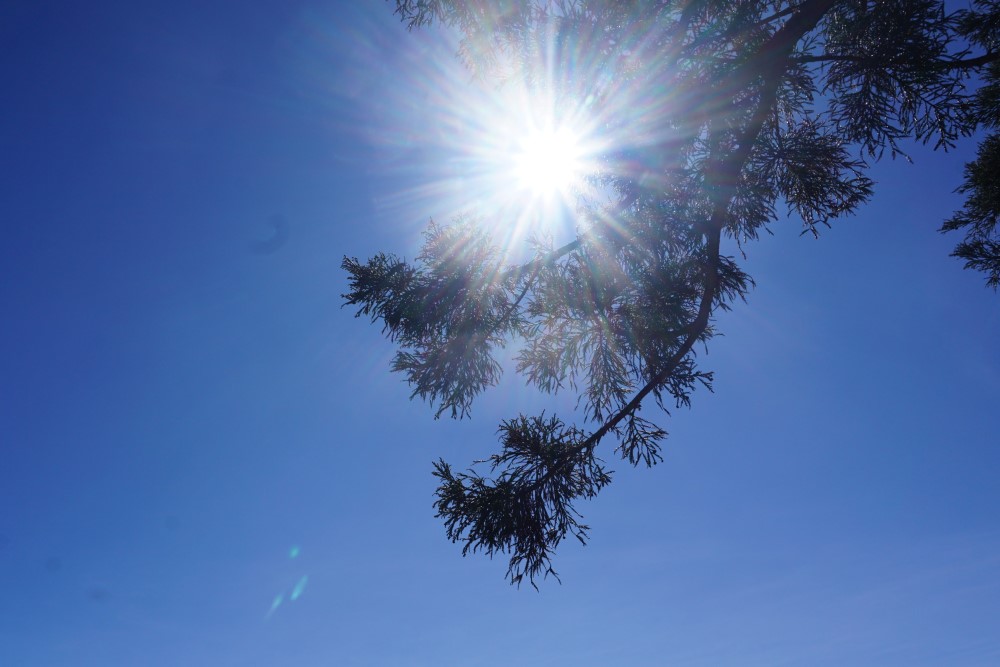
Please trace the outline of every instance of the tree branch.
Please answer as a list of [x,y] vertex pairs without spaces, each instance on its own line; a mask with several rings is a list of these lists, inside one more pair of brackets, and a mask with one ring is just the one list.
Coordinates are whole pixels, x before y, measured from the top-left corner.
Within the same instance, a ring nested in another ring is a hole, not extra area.
[[807,0],[801,6],[801,11],[787,21],[755,55],[734,73],[737,80],[758,71],[763,78],[759,101],[751,120],[738,136],[736,150],[724,159],[716,160],[716,168],[708,171],[719,174],[715,205],[706,230],[706,248],[708,255],[705,267],[704,290],[697,316],[690,326],[690,333],[677,351],[630,401],[579,446],[581,450],[594,447],[624,419],[638,409],[645,398],[665,381],[692,349],[697,340],[707,328],[712,312],[712,305],[717,295],[719,282],[718,268],[721,232],[725,225],[729,206],[735,193],[738,177],[749,159],[752,148],[764,125],[777,98],[778,89],[796,43],[816,25],[838,0]]
[[[819,55],[803,55],[792,58],[792,62],[801,63],[832,62],[851,62],[861,64],[878,65],[889,67],[899,64],[912,66],[912,63],[896,63],[877,58],[869,58],[861,56],[838,54],[823,54]],[[931,65],[944,70],[977,68],[995,61],[1000,60],[1000,52],[990,52],[977,57],[966,59],[942,60]]]
[[719,227],[709,239],[708,249],[709,255],[705,278],[705,290],[699,308],[699,313],[688,328],[690,332],[684,342],[667,363],[630,401],[579,446],[580,451],[595,447],[605,435],[616,427],[620,422],[638,409],[644,399],[670,376],[691,350],[708,325],[712,310],[712,306],[718,287],[718,267],[721,227]]
[[577,239],[546,254],[522,265],[510,268],[504,274],[503,279],[518,279],[529,271],[535,274],[543,267],[550,265],[562,257],[580,248],[582,244],[581,240]]
[[734,24],[719,34],[714,36],[704,34],[696,37],[697,38],[685,47],[684,52],[688,57],[692,57],[695,50],[713,42],[729,40],[753,30],[760,28],[772,22],[794,13],[802,7],[805,3],[790,6],[758,21],[748,26]]

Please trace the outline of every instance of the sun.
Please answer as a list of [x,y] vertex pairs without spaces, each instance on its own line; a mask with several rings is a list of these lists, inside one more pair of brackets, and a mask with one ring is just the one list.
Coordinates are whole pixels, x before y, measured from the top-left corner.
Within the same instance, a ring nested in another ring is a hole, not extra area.
[[[607,128],[596,95],[577,90],[548,71],[546,63],[525,77],[512,76],[500,85],[491,80],[470,79],[449,50],[442,65],[435,57],[423,63],[438,63],[422,77],[410,77],[422,85],[416,91],[405,85],[391,91],[393,96],[405,93],[399,103],[386,106],[393,110],[376,141],[387,148],[386,164],[398,165],[412,185],[382,203],[397,208],[401,218],[423,221],[426,210],[436,211],[435,218],[448,220],[471,215],[497,234],[498,243],[517,257],[534,240],[567,238],[575,235],[584,221],[583,208],[604,197],[603,175],[607,169]],[[414,107],[414,99],[424,100]]]
[[578,186],[584,174],[583,148],[579,138],[571,129],[565,127],[529,131],[518,143],[513,155],[513,167],[515,179],[519,187],[539,197],[566,196]]

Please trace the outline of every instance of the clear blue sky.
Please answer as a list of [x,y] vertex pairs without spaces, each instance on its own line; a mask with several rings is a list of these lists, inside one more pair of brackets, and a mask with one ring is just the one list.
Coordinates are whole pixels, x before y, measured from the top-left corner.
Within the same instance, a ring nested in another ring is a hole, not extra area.
[[476,405],[471,422],[437,421],[387,369],[391,348],[373,328],[340,308],[341,256],[393,251],[412,257],[428,216],[444,216],[454,145],[442,106],[451,48],[430,34],[407,33],[381,2],[173,2],[3,3],[0,13],[0,314],[0,663],[3,667],[628,665],[633,666],[983,666],[1000,664],[1000,299],[946,254],[956,241],[935,231],[959,202],[952,193],[969,150],[945,156],[916,152],[917,165],[891,161],[877,167],[878,197],[860,213],[813,241],[791,220],[746,250],[758,285],[749,302],[725,317],[707,360],[718,386],[671,419],[664,463],[649,472],[615,462],[616,483],[583,508],[593,531],[589,547],[567,543],[556,561],[564,583],[517,590],[503,581],[505,562],[462,557],[433,516],[431,461],[441,455],[460,467],[492,450],[498,420],[541,405],[512,377]]

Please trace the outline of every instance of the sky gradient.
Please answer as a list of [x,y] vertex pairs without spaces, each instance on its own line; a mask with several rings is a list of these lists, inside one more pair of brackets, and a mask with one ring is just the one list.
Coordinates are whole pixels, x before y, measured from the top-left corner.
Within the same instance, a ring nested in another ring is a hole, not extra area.
[[13,667],[479,665],[775,666],[979,666],[1000,665],[1000,298],[948,254],[958,239],[935,231],[961,202],[953,192],[973,145],[945,155],[914,149],[915,164],[889,160],[877,165],[874,201],[815,240],[789,219],[745,250],[757,286],[747,303],[724,315],[706,361],[718,382],[668,419],[664,462],[652,470],[634,469],[605,452],[616,481],[583,509],[592,531],[588,547],[566,542],[555,563],[564,583],[514,589],[504,581],[505,561],[462,557],[433,516],[431,462],[441,456],[460,468],[493,451],[498,420],[549,405],[511,374],[475,404],[471,421],[437,420],[388,369],[392,349],[375,328],[339,306],[347,285],[340,258],[389,251],[413,258],[428,218],[447,220],[464,188],[449,95],[471,84],[452,59],[453,45],[436,33],[406,32],[383,2],[123,3],[82,5],[6,2],[0,10],[0,222],[0,618],[0,665]]

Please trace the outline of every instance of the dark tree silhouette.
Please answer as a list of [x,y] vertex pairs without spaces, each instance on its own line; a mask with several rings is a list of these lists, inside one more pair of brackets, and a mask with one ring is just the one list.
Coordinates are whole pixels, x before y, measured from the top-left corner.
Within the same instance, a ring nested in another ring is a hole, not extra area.
[[[1000,232],[996,229],[1000,216],[1000,134],[994,132],[986,137],[980,145],[976,160],[966,166],[964,183],[958,190],[967,195],[965,207],[942,225],[942,231],[965,230],[967,235],[952,254],[966,261],[966,267],[987,273],[987,284],[996,290],[1000,285]],[[984,126],[996,130],[1000,129],[1000,61],[993,60],[983,75],[984,83],[973,100],[974,117]],[[994,2],[992,15],[985,20],[969,20],[968,31],[973,34],[982,33],[991,36],[985,39],[996,48],[1000,23]]]
[[[711,387],[712,373],[699,368],[695,352],[714,336],[714,314],[745,296],[753,281],[722,248],[755,239],[784,203],[812,231],[856,210],[872,193],[866,167],[886,153],[905,156],[904,142],[914,140],[945,149],[984,126],[998,126],[1000,2],[977,0],[965,10],[934,0],[396,0],[396,12],[412,28],[439,22],[462,33],[461,58],[480,77],[519,77],[568,96],[593,95],[598,106],[616,91],[607,81],[671,95],[670,113],[606,123],[619,136],[658,136],[656,149],[625,142],[604,156],[597,182],[613,195],[612,204],[582,204],[577,239],[561,248],[538,246],[531,262],[505,267],[499,251],[473,219],[428,228],[423,251],[414,264],[384,253],[365,262],[344,258],[351,284],[344,301],[378,322],[400,349],[393,363],[420,396],[453,417],[465,416],[475,395],[497,382],[501,369],[493,351],[517,338],[516,371],[543,392],[576,391],[585,412],[578,426],[551,415],[519,416],[499,424],[501,450],[478,468],[457,472],[443,460],[434,465],[439,484],[435,506],[451,540],[463,543],[465,552],[507,553],[512,584],[553,574],[553,550],[570,534],[585,542],[588,529],[573,503],[595,495],[611,478],[597,452],[606,441],[617,442],[617,454],[633,464],[655,465],[665,433],[640,408],[652,403],[663,411],[687,405],[696,386]],[[983,141],[978,160],[967,168],[968,203],[943,229],[966,229],[967,237],[955,253],[998,285],[1000,258],[996,227],[1000,198],[1000,141],[995,134]],[[540,82],[532,65],[542,54],[555,65],[555,80]]]

